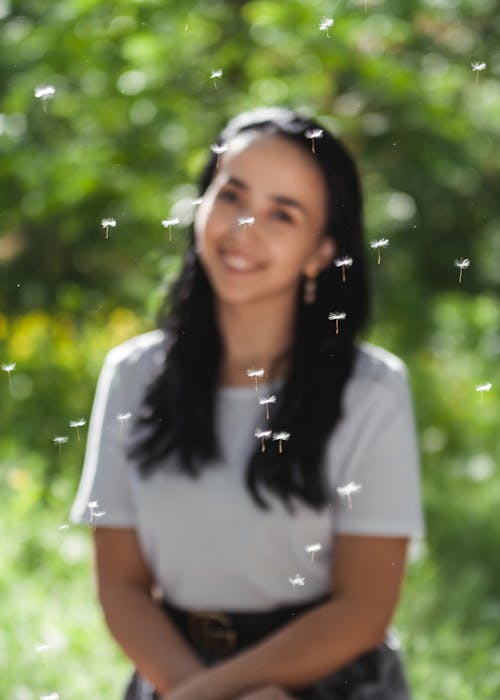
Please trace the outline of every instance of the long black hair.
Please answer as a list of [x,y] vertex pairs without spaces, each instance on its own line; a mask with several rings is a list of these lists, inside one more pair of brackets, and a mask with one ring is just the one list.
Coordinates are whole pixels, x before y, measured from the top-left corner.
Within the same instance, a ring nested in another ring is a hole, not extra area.
[[[348,256],[354,260],[343,283],[340,268],[332,264],[318,274],[316,300],[312,305],[303,303],[303,284],[298,294],[294,333],[288,373],[280,392],[271,424],[272,431],[287,431],[290,436],[282,453],[271,449],[261,452],[259,440],[247,466],[246,484],[256,503],[265,510],[269,507],[258,487],[264,485],[290,508],[293,495],[317,509],[328,503],[325,476],[322,472],[322,459],[326,442],[341,417],[343,390],[352,371],[356,352],[356,338],[367,322],[369,311],[369,293],[362,233],[362,195],[356,165],[340,141],[314,120],[283,108],[260,108],[234,117],[220,134],[217,143],[223,145],[243,131],[271,133],[286,139],[308,152],[322,172],[327,187],[328,205],[325,233],[335,239],[337,257]],[[178,470],[194,478],[219,454],[214,423],[215,396],[222,354],[222,343],[215,315],[213,290],[194,250],[194,233],[191,229],[191,240],[180,275],[166,300],[161,322],[169,340],[165,359],[160,372],[146,390],[132,437],[128,453],[144,477],[174,461]],[[200,179],[200,196],[204,194],[216,171],[218,157],[212,150]],[[346,313],[339,334],[328,315],[334,310]],[[311,136],[317,129],[320,136],[315,139],[313,155]],[[166,461],[165,457],[174,452],[178,459]]]

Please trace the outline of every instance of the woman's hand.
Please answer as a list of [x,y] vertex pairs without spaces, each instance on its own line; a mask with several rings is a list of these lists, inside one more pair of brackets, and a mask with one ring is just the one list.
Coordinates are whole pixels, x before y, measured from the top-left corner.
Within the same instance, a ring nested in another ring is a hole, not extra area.
[[271,685],[250,691],[247,693],[238,696],[235,700],[291,700],[295,697],[280,687],[275,685]]
[[[294,700],[294,697],[278,686],[274,685],[269,685],[253,690],[237,696],[234,700]],[[172,700],[174,697],[175,691],[162,696],[162,700]],[[179,691],[179,697],[180,699],[183,691]]]

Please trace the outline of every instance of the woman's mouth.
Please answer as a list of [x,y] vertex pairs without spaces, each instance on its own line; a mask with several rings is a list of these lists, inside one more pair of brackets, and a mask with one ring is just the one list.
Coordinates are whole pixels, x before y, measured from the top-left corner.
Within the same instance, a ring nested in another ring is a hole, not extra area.
[[234,252],[225,251],[221,251],[220,256],[226,268],[232,271],[241,272],[253,272],[262,268],[261,264],[250,258],[245,255]]

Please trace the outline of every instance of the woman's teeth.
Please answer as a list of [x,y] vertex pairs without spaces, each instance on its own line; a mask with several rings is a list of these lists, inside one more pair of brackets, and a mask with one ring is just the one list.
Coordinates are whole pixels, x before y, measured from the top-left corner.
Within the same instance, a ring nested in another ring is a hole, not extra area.
[[222,256],[224,261],[227,266],[237,270],[246,271],[255,270],[259,266],[254,263],[249,261],[245,258],[235,255],[228,254]]

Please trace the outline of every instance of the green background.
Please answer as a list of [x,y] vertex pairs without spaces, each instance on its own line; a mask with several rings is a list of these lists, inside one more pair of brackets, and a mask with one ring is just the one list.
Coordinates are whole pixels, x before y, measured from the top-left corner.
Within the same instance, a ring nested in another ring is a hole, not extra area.
[[[174,226],[170,243],[160,220],[177,214],[181,202],[196,197],[195,182],[209,145],[229,116],[258,105],[284,104],[315,115],[345,141],[360,166],[366,198],[366,242],[377,299],[370,339],[400,355],[409,364],[421,441],[427,532],[426,544],[414,547],[397,619],[416,699],[463,700],[497,698],[500,685],[500,542],[498,457],[500,321],[500,212],[498,207],[500,106],[500,9],[496,0],[339,0],[245,1],[95,0],[0,0],[0,363],[17,363],[13,373],[0,372],[0,519],[3,535],[0,576],[0,700],[30,700],[57,690],[62,698],[118,697],[130,666],[109,638],[93,596],[89,533],[74,527],[63,529],[81,468],[86,427],[79,441],[68,421],[88,417],[96,379],[105,352],[120,341],[152,327],[161,297],[176,272],[187,228]],[[390,239],[379,266],[368,241],[382,236]],[[55,97],[42,103],[33,92],[45,84],[56,87]],[[107,239],[99,221],[110,216],[118,220]],[[460,284],[454,259],[471,258]],[[318,29],[323,16],[336,20],[327,33]],[[493,389],[481,397],[475,386],[490,381]],[[52,441],[57,435],[70,438],[59,450]],[[487,64],[481,72],[471,70],[474,62]],[[224,70],[219,81],[209,77],[216,69]]]

